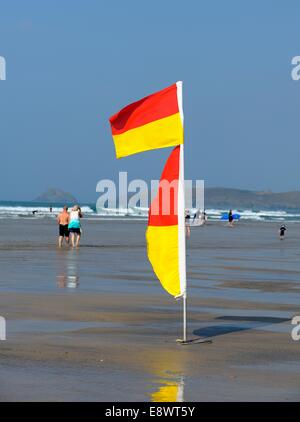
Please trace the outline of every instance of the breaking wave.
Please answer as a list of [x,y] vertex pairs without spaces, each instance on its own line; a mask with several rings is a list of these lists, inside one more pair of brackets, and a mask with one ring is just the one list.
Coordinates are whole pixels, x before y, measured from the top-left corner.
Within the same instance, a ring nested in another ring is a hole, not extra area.
[[[54,205],[50,211],[50,207],[43,204],[27,203],[18,203],[0,202],[0,219],[7,218],[55,218],[62,209],[62,206]],[[120,220],[133,219],[146,220],[148,217],[148,208],[143,207],[121,208],[101,208],[97,210],[95,206],[89,204],[87,205],[82,205],[81,208],[85,218],[89,218],[98,219],[96,218]],[[240,221],[300,221],[300,210],[292,211],[268,210],[252,210],[250,209],[242,210],[237,209],[232,212],[240,214]],[[216,209],[212,208],[205,210],[209,221],[219,221],[224,213],[228,213],[228,209]],[[197,210],[192,208],[190,212],[192,216]]]

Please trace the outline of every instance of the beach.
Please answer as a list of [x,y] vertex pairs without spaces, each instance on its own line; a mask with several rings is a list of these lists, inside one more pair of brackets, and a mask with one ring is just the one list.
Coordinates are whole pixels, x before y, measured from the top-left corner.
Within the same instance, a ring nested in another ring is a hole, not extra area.
[[300,341],[293,341],[291,319],[300,313],[300,223],[289,223],[285,240],[279,241],[278,223],[270,222],[240,221],[233,229],[220,221],[209,222],[206,226],[192,228],[187,244],[188,304],[188,338],[211,339],[211,343],[180,345],[175,341],[182,336],[182,302],[175,300],[164,291],[153,273],[146,254],[145,239],[146,221],[135,219],[83,219],[83,234],[80,249],[56,248],[57,225],[53,217],[36,218],[0,219],[0,315],[6,318],[6,341],[0,341],[0,401],[7,401],[300,401]]

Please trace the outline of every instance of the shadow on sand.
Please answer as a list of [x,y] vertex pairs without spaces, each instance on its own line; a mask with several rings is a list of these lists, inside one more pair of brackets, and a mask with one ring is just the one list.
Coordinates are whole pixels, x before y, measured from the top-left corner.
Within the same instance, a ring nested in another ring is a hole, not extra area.
[[[193,331],[193,334],[205,338],[215,337],[218,336],[257,328],[261,328],[274,324],[278,324],[289,321],[291,320],[288,318],[268,317],[260,316],[221,316],[214,319],[219,320],[226,322],[223,324],[210,326],[197,329]],[[232,324],[229,323],[232,322]]]

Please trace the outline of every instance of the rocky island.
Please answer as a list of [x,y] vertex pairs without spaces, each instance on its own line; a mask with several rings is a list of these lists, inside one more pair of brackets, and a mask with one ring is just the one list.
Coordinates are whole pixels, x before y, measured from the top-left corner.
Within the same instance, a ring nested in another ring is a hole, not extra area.
[[73,203],[73,204],[78,202],[76,198],[73,195],[69,193],[56,188],[51,188],[46,191],[33,200],[35,201],[34,202],[46,203],[50,204],[51,203],[58,203],[60,204],[65,203],[70,204],[68,203]]

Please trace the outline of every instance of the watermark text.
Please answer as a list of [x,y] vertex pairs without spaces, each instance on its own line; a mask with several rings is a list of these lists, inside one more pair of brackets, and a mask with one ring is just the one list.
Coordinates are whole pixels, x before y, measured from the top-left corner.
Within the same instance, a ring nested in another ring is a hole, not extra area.
[[5,340],[6,340],[6,321],[4,317],[0,316],[0,341]]
[[0,82],[2,79],[2,81],[6,80],[6,61],[4,57],[0,56]]
[[296,341],[300,340],[300,316],[294,316],[291,322],[292,325],[296,325],[295,326],[292,330],[291,335],[293,340]]
[[291,61],[291,64],[294,66],[291,72],[291,76],[294,81],[298,81],[300,78],[300,56],[294,56]]
[[[113,209],[118,213],[122,213],[127,209],[139,208],[148,210],[151,204],[151,215],[177,215],[178,211],[177,209],[179,184],[177,179],[171,181],[167,180],[152,180],[148,183],[141,179],[136,179],[129,182],[127,172],[120,172],[118,182],[108,179],[101,180],[97,183],[96,192],[101,193],[96,204],[96,208],[98,213],[106,208]],[[204,210],[204,180],[185,180],[184,186],[185,194],[185,208],[190,209],[194,208]]]

